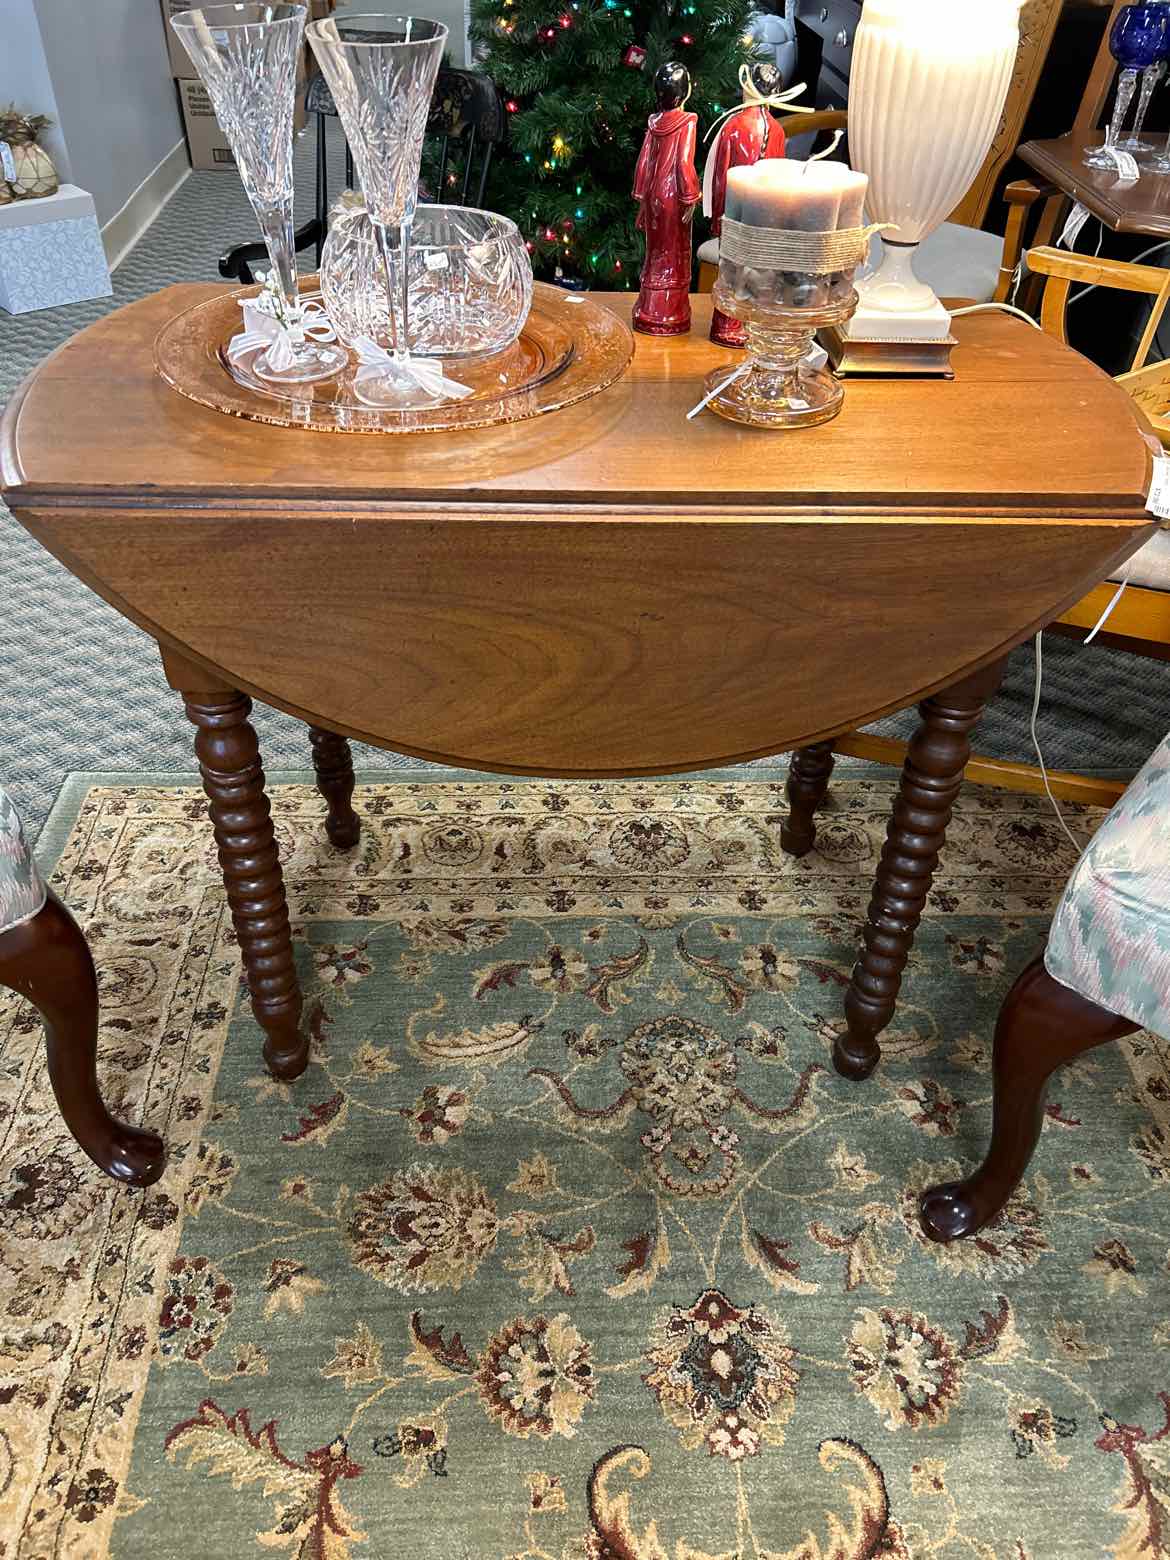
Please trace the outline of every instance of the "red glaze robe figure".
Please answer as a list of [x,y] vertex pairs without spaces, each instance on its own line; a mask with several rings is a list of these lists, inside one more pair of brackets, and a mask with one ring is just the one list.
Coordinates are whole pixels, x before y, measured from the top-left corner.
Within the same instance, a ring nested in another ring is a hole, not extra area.
[[691,219],[702,194],[694,163],[697,133],[697,115],[683,111],[692,86],[685,66],[673,63],[662,66],[654,80],[660,111],[651,115],[637,164],[633,193],[640,206],[636,226],[645,233],[645,259],[633,322],[634,330],[663,336],[688,332],[691,322],[689,297],[692,271],[692,234]]
[[[750,165],[767,158],[782,158],[785,154],[785,133],[766,105],[776,100],[782,89],[782,80],[776,66],[769,64],[742,67],[740,79],[743,92],[743,107],[727,119],[719,130],[704,172],[703,198],[705,214],[711,218],[711,234],[716,237],[720,235],[725,204],[727,174],[730,168]],[[742,323],[714,308],[710,336],[712,341],[725,346],[742,347],[746,344],[746,334]]]

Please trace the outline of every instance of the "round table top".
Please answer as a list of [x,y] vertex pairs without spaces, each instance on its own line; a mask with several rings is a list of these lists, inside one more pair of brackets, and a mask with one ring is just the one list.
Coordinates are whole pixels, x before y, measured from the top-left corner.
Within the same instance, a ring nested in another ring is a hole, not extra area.
[[[206,677],[373,744],[480,768],[567,775],[675,771],[779,751],[850,728],[932,692],[991,662],[1069,606],[1149,537],[1149,447],[1129,396],[1102,372],[1061,344],[1005,315],[956,319],[955,380],[850,380],[840,419],[804,432],[763,432],[685,413],[701,397],[704,374],[734,356],[706,341],[711,299],[697,298],[689,337],[641,337],[625,378],[591,400],[533,421],[465,432],[399,436],[316,433],[232,419],[184,399],[156,377],[151,348],[161,325],[213,289],[190,285],[171,288],[106,316],[50,356],[9,404],[0,436],[0,481],[14,514],[77,575]],[[628,315],[631,294],[603,300]]]

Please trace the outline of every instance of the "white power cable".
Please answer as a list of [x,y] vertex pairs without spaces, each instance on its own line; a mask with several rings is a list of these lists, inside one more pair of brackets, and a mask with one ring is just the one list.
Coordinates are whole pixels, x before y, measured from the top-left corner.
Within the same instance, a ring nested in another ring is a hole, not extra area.
[[[1155,253],[1170,246],[1170,240],[1164,240],[1149,247],[1126,264],[1138,264],[1142,263]],[[1087,286],[1074,293],[1069,297],[1067,307],[1078,301],[1105,284],[1098,283]],[[1099,242],[1094,258],[1100,253],[1101,242]],[[1102,242],[1104,230],[1102,227]]]
[[1038,330],[1042,328],[1034,318],[1023,310],[1013,305],[1001,302],[986,302],[967,306],[949,311],[953,317],[968,315],[976,313],[997,311],[1006,313],[1017,317]]
[[[1035,634],[1035,683],[1030,725],[1032,742],[1037,758],[1046,793],[1060,824],[1079,856],[1084,848],[1073,834],[1066,821],[1052,789],[1038,734],[1038,718],[1041,699],[1043,670],[1042,649],[1042,631]],[[1084,641],[1085,646],[1091,643],[1104,626],[1119,602],[1129,582],[1132,565],[1132,557],[1126,567],[1117,589],[1101,616]]]
[[[1043,667],[1042,656],[1042,632],[1035,635],[1035,684],[1030,726],[1031,737],[1047,796],[1062,828],[1079,855],[1083,848],[1068,826],[1052,788],[1038,736],[1038,719],[1041,699]],[[1116,591],[1100,617],[1083,642],[1087,646],[1097,637],[1118,604],[1130,580],[1132,557],[1127,564]],[[984,303],[953,310],[952,315],[964,315],[987,311],[1006,312],[1022,319],[1037,329],[1043,328],[1031,316],[1014,306],[1002,303]],[[1170,244],[1168,240],[1165,244],[1153,246],[1147,253]]]

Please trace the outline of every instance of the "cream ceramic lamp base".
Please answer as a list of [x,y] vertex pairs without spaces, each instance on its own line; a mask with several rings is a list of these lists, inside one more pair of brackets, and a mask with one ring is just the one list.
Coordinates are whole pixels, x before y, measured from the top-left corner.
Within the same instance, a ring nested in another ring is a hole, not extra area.
[[951,317],[930,286],[918,279],[912,266],[919,245],[883,244],[883,262],[877,271],[857,284],[859,304],[857,313],[846,329],[850,338],[871,340],[928,341],[943,340],[950,335]]
[[950,333],[950,317],[931,288],[914,274],[913,261],[919,244],[944,222],[969,188],[992,145],[1006,101],[1019,42],[1020,0],[921,0],[867,0],[854,46],[850,78],[849,129],[853,166],[870,177],[866,208],[869,221],[887,224],[880,269],[858,284],[860,308],[848,328],[849,340],[900,343],[944,342]]

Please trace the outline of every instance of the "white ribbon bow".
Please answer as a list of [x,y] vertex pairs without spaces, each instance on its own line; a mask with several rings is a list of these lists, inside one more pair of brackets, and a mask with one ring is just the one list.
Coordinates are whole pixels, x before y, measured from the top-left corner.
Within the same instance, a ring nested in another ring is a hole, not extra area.
[[307,339],[330,343],[337,340],[336,333],[321,303],[314,300],[301,306],[298,319],[284,324],[264,307],[262,301],[267,295],[262,294],[257,297],[239,300],[245,329],[231,339],[228,348],[228,359],[234,363],[250,352],[267,348],[268,366],[275,371],[287,370],[295,361],[298,347]]
[[412,380],[429,395],[437,399],[464,399],[473,393],[473,388],[444,377],[440,364],[434,360],[412,356],[404,360],[396,360],[390,352],[368,337],[360,337],[353,340],[350,344],[358,360],[359,367],[354,380],[355,388],[368,381],[382,377],[389,366],[397,373]]

